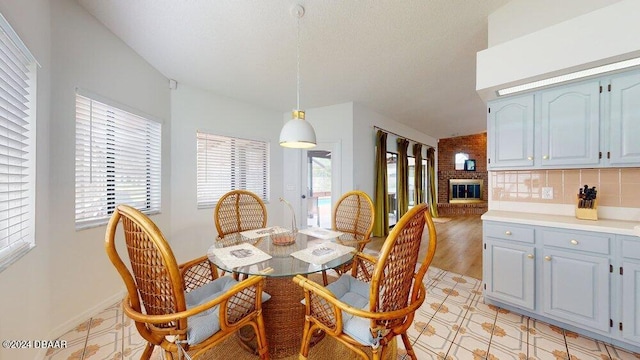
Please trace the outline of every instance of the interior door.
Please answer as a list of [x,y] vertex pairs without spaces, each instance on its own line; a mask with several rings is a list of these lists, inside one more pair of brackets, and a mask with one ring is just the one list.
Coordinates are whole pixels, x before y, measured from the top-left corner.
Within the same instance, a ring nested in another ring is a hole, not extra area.
[[333,206],[339,197],[341,189],[340,182],[339,147],[339,143],[319,143],[315,148],[303,151],[301,173],[302,177],[301,181],[303,192],[301,195],[301,206],[300,213],[303,215],[299,221],[299,228],[314,227],[331,228],[331,219]]

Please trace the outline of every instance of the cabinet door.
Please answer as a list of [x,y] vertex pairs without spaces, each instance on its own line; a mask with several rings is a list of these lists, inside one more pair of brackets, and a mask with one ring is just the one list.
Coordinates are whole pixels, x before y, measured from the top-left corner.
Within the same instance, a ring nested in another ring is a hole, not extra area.
[[541,92],[540,135],[540,147],[536,156],[540,166],[572,166],[595,165],[599,164],[599,132],[600,86],[598,81],[594,81]]
[[534,306],[534,247],[519,245],[501,241],[493,241],[490,237],[486,242],[485,259],[483,269],[483,277],[486,287],[485,296],[511,304],[533,310]]
[[640,344],[640,263],[623,262],[624,273],[622,277],[622,290],[623,312],[622,316],[623,328],[623,337],[626,339]]
[[549,249],[544,248],[543,275],[540,291],[543,299],[543,313],[551,317],[567,320],[579,325],[586,326],[604,332],[608,332],[610,328],[609,324],[610,294],[609,257],[592,256]]
[[533,157],[534,125],[533,121],[534,111],[533,94],[522,97],[510,98],[490,103],[488,118],[488,167],[492,169],[514,167],[533,167]]
[[613,78],[611,81],[609,128],[610,135],[609,140],[609,165],[640,165],[640,73],[635,73],[630,75]]

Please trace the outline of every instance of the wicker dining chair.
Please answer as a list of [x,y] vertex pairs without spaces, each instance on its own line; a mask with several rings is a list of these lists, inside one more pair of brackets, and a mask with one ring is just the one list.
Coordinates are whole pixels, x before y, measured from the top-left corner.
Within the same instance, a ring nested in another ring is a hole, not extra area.
[[255,193],[244,190],[233,190],[223,195],[217,202],[214,212],[214,219],[219,239],[229,234],[266,227],[267,221],[267,213],[265,203]]
[[[363,251],[366,245],[370,240],[371,233],[374,225],[374,205],[370,197],[363,191],[354,190],[343,194],[337,202],[333,211],[332,222],[332,229],[344,233],[337,238],[337,241],[349,245],[355,245],[358,251]],[[351,262],[335,269],[334,269],[339,275],[351,268]],[[328,281],[326,271],[322,271],[324,285],[327,285]]]
[[[344,274],[336,281],[324,287],[302,276],[295,276],[294,281],[304,289],[306,313],[303,336],[300,353],[300,359],[307,359],[312,336],[318,329],[340,341],[364,359],[368,359],[368,355],[361,347],[370,347],[373,359],[380,359],[387,355],[388,346],[396,335],[401,336],[408,355],[413,359],[417,359],[406,332],[413,322],[415,312],[425,300],[426,290],[423,279],[433,258],[437,242],[435,228],[426,204],[422,204],[414,207],[399,220],[383,244],[379,259],[362,253],[356,254],[350,274]],[[416,266],[425,223],[428,229],[427,248],[426,255],[418,269]],[[360,263],[374,263],[373,273],[368,272]]]
[[[268,351],[262,313],[262,302],[268,300],[268,295],[263,293],[264,277],[256,276],[240,282],[228,276],[219,277],[216,269],[205,255],[181,265],[177,265],[173,252],[158,227],[145,215],[130,206],[118,205],[108,224],[105,239],[105,247],[108,256],[126,285],[127,293],[123,301],[124,313],[134,321],[138,332],[148,343],[140,359],[149,359],[155,347],[159,346],[163,350],[166,359],[181,359],[186,350],[195,359],[241,328],[248,325],[254,328],[260,359],[268,359]],[[116,229],[121,222],[132,271],[125,264],[116,249]]]

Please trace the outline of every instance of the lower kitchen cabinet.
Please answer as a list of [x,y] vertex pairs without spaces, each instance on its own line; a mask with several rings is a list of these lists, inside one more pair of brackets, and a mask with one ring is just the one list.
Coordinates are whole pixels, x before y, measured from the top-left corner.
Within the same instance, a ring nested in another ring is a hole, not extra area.
[[636,237],[620,236],[620,240],[622,243],[622,253],[623,257],[622,266],[618,272],[622,274],[622,322],[617,325],[622,330],[623,338],[628,341],[640,344],[640,238]]
[[543,300],[542,313],[547,316],[571,322],[577,325],[588,327],[598,331],[608,332],[610,328],[610,304],[609,283],[610,265],[608,257],[586,255],[552,249],[544,249],[543,255],[542,278],[540,285]]
[[609,342],[636,352],[640,352],[640,237],[529,224],[483,220],[483,275],[485,299],[490,303],[512,309],[521,309],[524,314]]
[[534,246],[515,245],[502,241],[496,241],[488,240],[486,243],[486,248],[485,265],[491,269],[489,272],[491,274],[485,278],[486,290],[484,292],[494,298],[499,299],[532,310],[534,309]]

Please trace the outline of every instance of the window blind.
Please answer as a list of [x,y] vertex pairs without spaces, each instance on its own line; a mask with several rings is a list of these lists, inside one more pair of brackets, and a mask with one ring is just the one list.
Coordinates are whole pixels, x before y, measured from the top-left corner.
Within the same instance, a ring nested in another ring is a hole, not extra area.
[[262,141],[243,139],[205,133],[197,131],[197,198],[198,208],[209,208],[214,207],[220,197],[230,190],[247,190],[255,193],[265,202],[269,202],[269,143]]
[[35,245],[34,229],[35,225],[35,111],[35,95],[34,91],[36,62],[4,18],[0,14],[0,271],[24,254]]
[[100,225],[106,223],[118,204],[127,204],[147,214],[159,213],[161,204],[161,124],[145,118],[78,94],[76,98],[76,178],[75,221],[77,229]]

